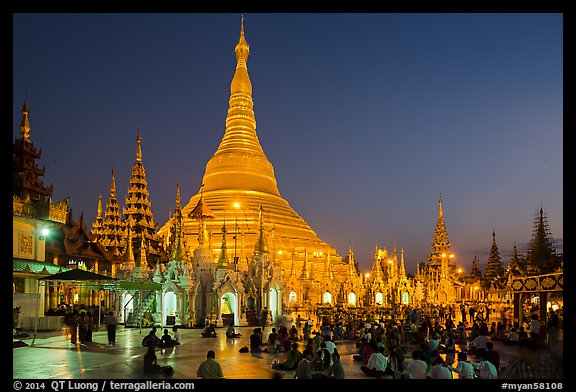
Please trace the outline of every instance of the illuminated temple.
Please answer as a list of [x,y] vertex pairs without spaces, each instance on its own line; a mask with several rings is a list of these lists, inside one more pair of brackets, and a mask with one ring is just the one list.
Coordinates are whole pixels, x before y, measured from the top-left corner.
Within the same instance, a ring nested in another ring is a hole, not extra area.
[[[353,249],[344,258],[329,244],[321,240],[308,224],[280,194],[272,165],[262,149],[257,134],[251,83],[247,66],[250,49],[245,37],[243,19],[239,39],[235,47],[236,65],[232,80],[224,134],[218,148],[207,164],[197,192],[185,204],[181,203],[179,183],[175,193],[176,207],[172,216],[160,228],[154,221],[143,160],[142,139],[138,131],[136,154],[124,207],[120,206],[116,194],[115,172],[112,168],[108,201],[103,210],[102,197],[98,197],[97,215],[90,232],[84,227],[83,214],[75,221],[67,199],[54,205],[51,200],[52,186],[44,188],[41,178],[45,173],[34,162],[41,157],[30,140],[29,107],[24,101],[20,137],[14,141],[13,210],[14,304],[20,306],[28,319],[61,303],[100,304],[116,311],[121,323],[127,326],[150,324],[199,326],[209,322],[219,325],[256,325],[265,310],[274,323],[285,313],[297,312],[312,315],[322,308],[356,310],[447,304],[488,299],[496,303],[514,303],[514,320],[522,320],[521,307],[535,299],[562,304],[563,258],[557,254],[541,208],[527,257],[520,257],[514,247],[514,256],[507,268],[503,269],[494,231],[487,272],[483,277],[476,259],[472,273],[466,276],[456,264],[447,233],[441,196],[432,248],[427,260],[418,264],[415,276],[407,276],[403,248],[376,248],[371,271],[363,273],[358,272]],[[116,285],[103,291],[86,288],[72,288],[62,283],[42,290],[35,280],[70,268],[82,268],[117,278]],[[32,310],[26,301],[35,290],[40,294],[39,309]],[[40,229],[50,229],[51,234],[39,235]]]

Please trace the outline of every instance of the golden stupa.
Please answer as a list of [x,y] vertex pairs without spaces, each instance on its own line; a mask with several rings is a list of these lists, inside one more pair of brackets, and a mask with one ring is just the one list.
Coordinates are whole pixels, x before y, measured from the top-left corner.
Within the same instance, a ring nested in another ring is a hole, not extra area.
[[[279,262],[287,273],[292,269],[301,269],[306,257],[308,266],[318,264],[313,270],[321,272],[328,257],[331,264],[342,260],[333,247],[321,240],[307,223],[279,193],[273,167],[263,151],[256,133],[256,121],[253,108],[252,87],[247,68],[249,46],[244,35],[244,24],[242,20],[239,42],[235,48],[237,62],[234,76],[230,86],[230,94],[225,133],[217,150],[207,164],[201,187],[182,210],[184,243],[189,256],[198,246],[199,221],[191,214],[201,199],[211,210],[213,217],[202,223],[210,234],[210,246],[217,260],[221,253],[222,227],[225,222],[227,233],[227,253],[232,267],[235,255],[239,263],[233,268],[246,269],[248,260],[253,256],[259,232],[259,209],[262,208],[264,234],[268,245],[268,260]],[[173,222],[172,218],[159,230],[165,236]]]

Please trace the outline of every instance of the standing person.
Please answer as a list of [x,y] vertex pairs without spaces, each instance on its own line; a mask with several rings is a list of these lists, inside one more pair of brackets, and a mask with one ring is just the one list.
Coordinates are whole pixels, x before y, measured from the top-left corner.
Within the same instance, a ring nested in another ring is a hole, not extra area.
[[71,342],[75,344],[78,343],[78,333],[79,321],[78,312],[79,311],[76,310],[72,311],[68,319],[67,323],[69,327],[70,332]]
[[268,318],[268,312],[267,307],[265,307],[262,312],[261,317],[261,321],[260,319],[262,331],[264,333]]
[[499,352],[494,350],[493,348],[493,344],[491,341],[487,341],[489,342],[486,342],[486,357],[495,367],[498,373],[500,371],[499,366],[500,368],[500,356]]
[[108,340],[108,344],[113,344],[114,346],[116,339],[116,332],[118,321],[113,312],[114,311],[109,311],[108,315],[107,316],[104,321],[104,322],[107,327]]
[[539,320],[538,314],[533,314],[529,323],[530,342],[535,348],[537,347],[540,333],[541,325],[542,325],[540,321]]
[[91,311],[89,309],[86,313],[85,321],[86,325],[85,330],[85,341],[88,342],[92,342],[92,334],[94,326],[94,316],[93,316]]
[[299,314],[298,313],[296,320],[296,328],[298,328],[298,330],[301,326],[301,318]]
[[215,353],[212,349],[207,352],[207,359],[199,365],[197,372],[197,376],[203,379],[220,379],[224,378],[221,366],[215,359]]

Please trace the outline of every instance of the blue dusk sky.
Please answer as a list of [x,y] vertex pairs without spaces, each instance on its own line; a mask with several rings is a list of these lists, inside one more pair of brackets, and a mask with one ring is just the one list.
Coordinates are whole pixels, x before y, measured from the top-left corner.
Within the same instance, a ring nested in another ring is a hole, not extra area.
[[[468,273],[475,255],[485,267],[495,231],[498,248],[505,265],[516,243],[519,252],[525,255],[538,210],[543,207],[553,239],[562,253],[563,229],[563,14],[551,13],[248,13],[244,13],[245,36],[251,48],[248,60],[259,140],[274,169],[280,193],[317,233],[343,256],[352,245],[362,273],[372,266],[375,246],[404,249],[407,272],[415,273],[417,262],[425,261],[431,250],[441,194],[449,242],[458,262]],[[234,49],[239,37],[241,13],[14,13],[13,18],[13,140],[19,135],[20,109],[26,94],[30,109],[31,141],[43,152],[39,164],[46,167],[45,184],[54,186],[53,202],[69,197],[75,218],[82,212],[88,229],[95,218],[99,194],[108,202],[112,167],[115,171],[118,200],[123,206],[136,153],[136,136],[140,128],[143,158],[155,221],[162,227],[175,207],[176,185],[179,181],[183,206],[199,190],[206,163],[215,152],[224,133],[230,88],[236,62]]]

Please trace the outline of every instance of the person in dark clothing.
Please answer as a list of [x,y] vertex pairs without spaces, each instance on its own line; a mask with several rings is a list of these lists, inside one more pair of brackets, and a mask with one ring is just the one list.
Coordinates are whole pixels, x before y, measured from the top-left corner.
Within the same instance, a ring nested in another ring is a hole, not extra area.
[[262,335],[259,331],[259,328],[255,328],[253,331],[253,334],[250,335],[250,352],[253,353],[259,353],[261,352],[262,340]]
[[118,321],[113,312],[114,311],[110,311],[104,321],[107,327],[108,340],[109,344],[115,344],[116,338],[116,332]]
[[498,372],[501,370],[499,368],[500,364],[500,356],[499,352],[493,350],[493,343],[489,341],[487,342],[486,343],[486,359],[492,363],[495,367]]
[[169,333],[168,329],[164,329],[162,338],[161,339],[162,343],[161,347],[165,347],[164,348],[168,347],[172,347],[176,345],[176,341],[172,339],[171,335]]

